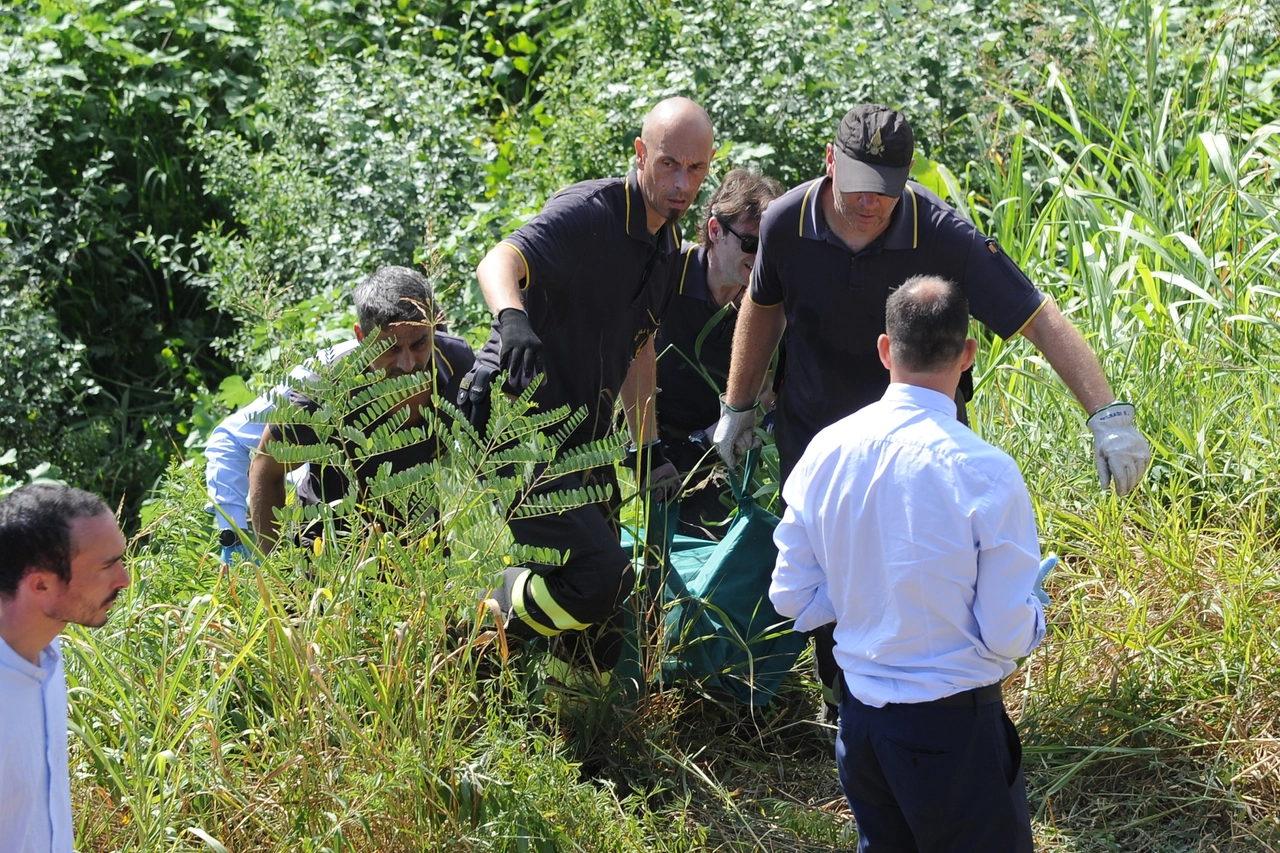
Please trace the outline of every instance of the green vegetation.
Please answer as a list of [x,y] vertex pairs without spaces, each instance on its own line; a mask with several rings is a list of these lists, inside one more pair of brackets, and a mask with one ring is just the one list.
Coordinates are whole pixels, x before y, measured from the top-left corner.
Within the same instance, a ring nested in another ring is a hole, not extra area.
[[[488,578],[512,553],[488,492],[474,478],[488,453],[458,433],[459,453],[401,496],[454,510],[394,536],[356,525],[311,557],[292,550],[221,572],[212,547],[197,451],[207,428],[258,383],[349,327],[347,288],[378,263],[415,261],[437,271],[454,327],[473,335],[484,317],[469,271],[491,243],[566,182],[624,171],[639,113],[660,96],[687,92],[708,106],[720,134],[722,168],[751,162],[791,184],[815,173],[822,148],[847,105],[872,98],[904,107],[920,132],[919,170],[1005,247],[1084,331],[1157,451],[1146,486],[1127,500],[1097,493],[1083,413],[1025,341],[982,341],[975,427],[1022,462],[1040,513],[1046,546],[1065,558],[1052,579],[1051,633],[1005,691],[1023,731],[1036,832],[1046,851],[1255,850],[1280,848],[1275,721],[1280,715],[1280,597],[1276,455],[1280,242],[1280,17],[1270,3],[978,2],[972,4],[694,0],[338,2],[45,0],[0,9],[0,489],[43,462],[136,511],[156,483],[130,551],[138,580],[105,629],[68,633],[78,845],[84,850],[831,850],[853,839],[803,672],[765,712],[724,709],[690,691],[619,697],[599,688],[550,689],[533,654],[509,668],[474,605]],[[444,626],[476,619],[474,648],[449,639]],[[529,423],[515,408],[504,414],[517,434]],[[528,459],[550,452],[529,437]]]

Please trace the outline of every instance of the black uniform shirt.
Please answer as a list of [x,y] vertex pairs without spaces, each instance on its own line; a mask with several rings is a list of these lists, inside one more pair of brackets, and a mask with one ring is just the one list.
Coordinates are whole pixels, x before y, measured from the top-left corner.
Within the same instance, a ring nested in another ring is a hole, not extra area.
[[[456,400],[462,377],[470,370],[476,359],[471,348],[462,338],[438,331],[434,334],[435,394],[442,399]],[[339,467],[312,464],[305,479],[298,484],[297,495],[300,504],[309,505],[338,500],[345,494],[348,486],[347,478]],[[357,471],[362,481],[373,475],[382,463],[391,462],[393,473],[430,461],[439,455],[439,445],[434,437],[426,441],[416,443],[366,460]],[[320,439],[309,425],[287,424],[282,431],[274,424],[271,432],[276,440],[287,434],[289,442],[301,445],[315,445]],[[320,406],[300,390],[290,389],[287,395],[289,402],[309,412],[315,412]],[[448,417],[440,411],[441,418]]]
[[676,292],[657,334],[659,396],[658,401],[659,425],[664,432],[673,428],[685,434],[712,426],[719,418],[719,396],[726,386],[737,311],[732,305],[723,311],[716,303],[707,283],[707,256],[705,248],[694,243],[682,247],[682,259]]
[[777,410],[777,442],[785,471],[794,465],[818,430],[881,398],[888,385],[888,373],[878,359],[877,339],[885,330],[885,307],[888,294],[912,275],[935,274],[956,281],[966,293],[972,315],[1003,339],[1013,337],[1037,314],[1045,298],[1002,250],[934,194],[915,182],[908,183],[884,233],[862,251],[853,254],[827,225],[820,202],[820,190],[828,178],[820,178],[794,188],[770,204],[761,222],[761,243],[747,297],[760,306],[783,305],[787,321],[785,340],[787,359]]
[[[655,236],[648,233],[646,210],[634,171],[625,179],[591,180],[572,185],[551,198],[539,214],[504,240],[523,257],[528,274],[520,294],[534,332],[542,340],[545,375],[534,399],[540,411],[564,405],[588,408],[588,417],[564,445],[569,448],[605,436],[611,431],[613,407],[632,360],[658,327],[675,288],[680,241],[674,224],[665,224]],[[499,363],[500,327],[497,320],[478,360],[496,369]]]

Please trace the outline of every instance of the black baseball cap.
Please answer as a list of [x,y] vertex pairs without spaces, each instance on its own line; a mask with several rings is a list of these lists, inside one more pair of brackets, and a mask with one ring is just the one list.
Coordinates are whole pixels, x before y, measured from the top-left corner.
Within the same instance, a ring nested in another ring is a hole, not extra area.
[[834,179],[837,189],[842,192],[873,192],[895,197],[900,196],[910,173],[914,147],[913,132],[905,116],[899,111],[878,104],[861,104],[850,110],[842,120],[833,146],[835,165]]

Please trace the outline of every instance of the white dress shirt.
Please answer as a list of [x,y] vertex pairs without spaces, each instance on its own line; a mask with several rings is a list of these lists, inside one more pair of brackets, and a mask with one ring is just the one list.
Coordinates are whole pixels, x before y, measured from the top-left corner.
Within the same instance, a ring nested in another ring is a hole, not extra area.
[[[206,458],[206,485],[209,498],[206,510],[214,514],[219,529],[229,529],[233,524],[241,529],[247,529],[249,469],[253,451],[258,448],[265,426],[261,416],[272,410],[276,401],[290,390],[288,386],[280,384],[229,416],[217,425],[209,437],[204,454]],[[331,364],[348,355],[359,346],[359,341],[351,340],[319,351],[315,357],[321,364]],[[293,368],[289,379],[302,384],[316,381],[317,375],[307,363]],[[307,468],[305,464],[289,473],[294,482],[306,476]]]
[[769,596],[780,614],[796,618],[796,630],[806,631],[835,620],[835,656],[853,696],[870,706],[928,701],[997,682],[1014,671],[1014,659],[1027,654],[1041,642],[1045,632],[1043,609],[1032,592],[1040,557],[1034,513],[1021,473],[1010,456],[986,443],[956,419],[955,400],[923,387],[894,383],[880,400],[817,433],[782,489],[788,507],[774,535],[779,551]]
[[33,665],[0,639],[0,848],[0,853],[73,853],[73,840],[67,743],[67,690],[59,641],[56,637],[40,654],[40,666]]

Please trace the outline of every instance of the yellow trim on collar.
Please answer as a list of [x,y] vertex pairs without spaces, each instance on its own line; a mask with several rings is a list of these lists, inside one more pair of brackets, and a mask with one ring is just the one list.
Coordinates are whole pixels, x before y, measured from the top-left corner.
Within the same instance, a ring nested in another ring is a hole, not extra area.
[[1023,323],[1020,328],[1005,340],[1009,340],[1023,333],[1027,327],[1052,300],[1046,296],[1046,297],[1027,320]]
[[918,201],[916,195],[908,184],[905,188],[910,193],[913,207],[913,242],[912,249],[918,248]]
[[804,225],[804,220],[808,210],[808,200],[814,189],[822,184],[822,178],[814,181],[806,192],[802,201],[798,235],[803,237]]
[[630,190],[631,190],[629,179],[624,178],[625,214],[625,232],[629,237],[630,233],[630,222],[631,200]]
[[687,276],[687,272],[690,261],[695,249],[691,247],[686,253],[686,258],[685,263],[682,269],[682,273],[678,291],[679,295],[683,295],[684,287]]

